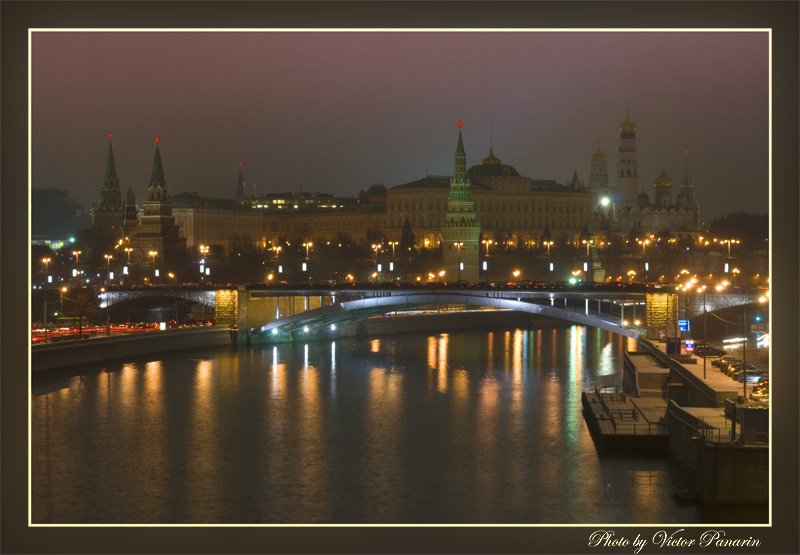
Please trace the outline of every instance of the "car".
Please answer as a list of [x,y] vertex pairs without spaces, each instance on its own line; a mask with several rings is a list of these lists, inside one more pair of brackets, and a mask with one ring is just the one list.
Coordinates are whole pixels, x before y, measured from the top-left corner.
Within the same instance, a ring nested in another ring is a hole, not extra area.
[[730,374],[731,371],[731,367],[745,362],[740,359],[733,359],[735,360],[725,363],[721,363],[719,367],[721,372],[725,373]]
[[738,371],[734,373],[732,377],[737,381],[741,383],[746,380],[746,384],[758,384],[763,377],[763,372],[759,370],[748,370],[744,371]]
[[720,358],[712,361],[711,364],[714,366],[720,367],[722,363],[729,363],[738,360],[736,357],[730,356],[723,356]]
[[726,368],[725,373],[730,376],[742,370],[756,370],[755,366],[751,364],[742,362],[738,362],[730,365]]
[[694,352],[696,355],[704,358],[711,357],[721,357],[726,355],[726,351],[710,345],[702,345],[694,348]]

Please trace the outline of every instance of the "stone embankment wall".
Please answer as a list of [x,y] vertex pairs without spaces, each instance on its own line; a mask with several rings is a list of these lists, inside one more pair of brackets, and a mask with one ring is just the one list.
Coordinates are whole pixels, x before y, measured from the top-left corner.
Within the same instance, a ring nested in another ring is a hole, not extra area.
[[225,326],[202,327],[134,333],[129,335],[116,335],[95,337],[79,340],[47,344],[39,344],[31,346],[31,369],[34,374],[75,366],[165,352],[203,347],[232,345],[231,330]]

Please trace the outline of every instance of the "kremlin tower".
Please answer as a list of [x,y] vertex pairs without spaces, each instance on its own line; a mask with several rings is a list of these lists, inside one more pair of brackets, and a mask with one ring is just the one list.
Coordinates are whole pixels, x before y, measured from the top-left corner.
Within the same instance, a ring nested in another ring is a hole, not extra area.
[[119,187],[119,178],[117,177],[111,139],[113,135],[109,134],[109,142],[105,174],[100,194],[99,202],[93,205],[91,212],[93,230],[103,236],[116,240],[122,235],[122,217],[121,195]]
[[470,182],[467,176],[466,159],[461,130],[463,124],[458,122],[459,132],[456,152],[454,173],[450,183],[450,190],[444,222],[441,227],[443,262],[447,281],[465,280],[474,282],[479,280],[479,242],[481,227],[475,214],[472,194],[470,188]]

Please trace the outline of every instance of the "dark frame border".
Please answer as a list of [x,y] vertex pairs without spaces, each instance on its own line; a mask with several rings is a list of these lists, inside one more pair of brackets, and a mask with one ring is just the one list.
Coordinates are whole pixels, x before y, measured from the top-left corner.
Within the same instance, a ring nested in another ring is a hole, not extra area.
[[[772,296],[780,299],[773,307],[773,369],[797,368],[798,304],[798,151],[798,2],[790,2],[506,2],[299,2],[5,2],[0,3],[2,26],[2,173],[0,236],[2,243],[2,342],[0,374],[2,442],[2,528],[0,551],[19,553],[299,553],[304,552],[347,553],[379,552],[502,553],[587,553],[590,527],[402,528],[360,527],[325,528],[65,527],[31,528],[27,527],[27,386],[28,328],[18,323],[27,313],[27,275],[13,270],[28,259],[27,233],[27,174],[27,129],[27,28],[32,27],[359,27],[524,27],[585,28],[622,27],[773,28],[773,154],[772,251],[781,255],[772,258]],[[782,389],[773,393],[773,527],[727,528],[728,536],[759,538],[760,548],[739,548],[737,552],[800,553],[797,534],[798,510],[798,374],[793,372],[781,377]],[[651,537],[657,528],[645,526],[629,530]],[[604,552],[631,553],[631,548],[605,548]],[[688,552],[663,548],[658,552]]]

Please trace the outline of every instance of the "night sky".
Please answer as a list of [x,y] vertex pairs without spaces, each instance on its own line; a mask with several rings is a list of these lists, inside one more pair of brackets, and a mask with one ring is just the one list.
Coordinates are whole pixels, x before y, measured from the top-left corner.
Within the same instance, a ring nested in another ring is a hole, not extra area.
[[600,146],[609,156],[609,175],[613,184],[619,138],[618,126],[628,111],[636,126],[640,182],[653,201],[653,183],[664,165],[678,188],[687,149],[704,222],[734,211],[767,214],[769,178],[769,36],[762,32],[311,32],[33,32],[31,60],[32,188],[63,188],[88,208],[102,187],[109,133],[113,133],[113,147],[122,194],[132,185],[138,202],[145,200],[153,161],[154,137],[158,135],[167,184],[172,194],[188,191],[210,196],[231,198],[241,161],[248,195],[302,190],[354,196],[376,182],[391,187],[431,174],[452,174],[458,120],[464,121],[463,133],[468,166],[481,162],[493,144],[495,155],[527,177],[565,181],[576,172],[588,184],[591,154]]

